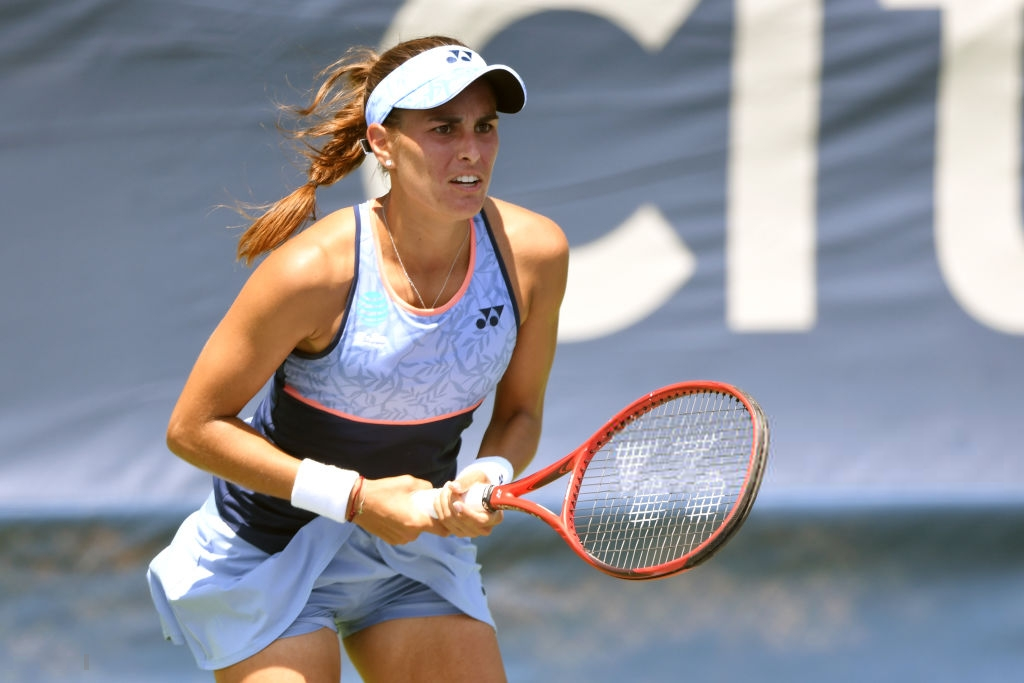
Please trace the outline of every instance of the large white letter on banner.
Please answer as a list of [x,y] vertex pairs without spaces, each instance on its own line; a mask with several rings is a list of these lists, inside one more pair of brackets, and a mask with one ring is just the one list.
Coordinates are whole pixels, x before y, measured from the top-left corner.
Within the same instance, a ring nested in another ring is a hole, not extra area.
[[726,280],[726,317],[730,328],[737,331],[800,331],[812,328],[816,320],[816,197],[821,58],[822,0],[736,0],[736,22],[734,46],[727,215]]
[[1004,333],[1024,334],[1024,227],[1021,202],[1021,94],[1022,2],[1018,0],[880,0],[884,6],[895,9],[942,8],[942,63],[940,76],[936,152],[936,212],[935,238],[938,261],[950,292],[966,312],[980,322]]

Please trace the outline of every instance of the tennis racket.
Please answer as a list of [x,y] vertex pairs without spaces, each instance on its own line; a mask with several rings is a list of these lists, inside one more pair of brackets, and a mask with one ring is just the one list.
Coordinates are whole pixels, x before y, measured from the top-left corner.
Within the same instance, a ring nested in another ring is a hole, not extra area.
[[[713,556],[740,528],[750,510],[760,486],[768,454],[769,430],[764,412],[751,396],[728,384],[706,381],[672,384],[645,395],[624,408],[572,453],[535,473],[502,486],[474,485],[465,493],[465,503],[489,510],[516,510],[532,514],[550,525],[581,558],[602,572],[618,578],[639,580],[661,578],[691,569]],[[566,476],[570,476],[560,515],[523,496]],[[437,490],[426,490],[413,497],[424,512],[433,516]]]

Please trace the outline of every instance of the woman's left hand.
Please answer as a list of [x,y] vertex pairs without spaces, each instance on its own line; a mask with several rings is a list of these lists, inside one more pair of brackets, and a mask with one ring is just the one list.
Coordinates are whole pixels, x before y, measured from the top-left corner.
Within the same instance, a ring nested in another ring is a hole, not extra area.
[[501,511],[489,512],[465,500],[465,496],[471,485],[477,483],[489,483],[482,474],[474,472],[447,483],[440,489],[434,508],[438,520],[450,535],[465,537],[487,536],[504,519]]

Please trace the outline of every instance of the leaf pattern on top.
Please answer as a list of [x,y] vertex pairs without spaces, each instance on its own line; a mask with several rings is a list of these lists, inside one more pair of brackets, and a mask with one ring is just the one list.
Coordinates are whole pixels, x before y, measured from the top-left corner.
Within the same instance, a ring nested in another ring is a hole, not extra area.
[[515,305],[487,227],[480,214],[472,220],[472,250],[469,285],[459,298],[433,314],[415,313],[393,300],[383,281],[367,203],[357,207],[359,231],[359,267],[355,290],[342,337],[332,351],[319,359],[290,355],[283,367],[285,383],[306,400],[324,409],[360,419],[389,422],[419,422],[469,410],[481,402],[495,388],[510,361],[517,337]]

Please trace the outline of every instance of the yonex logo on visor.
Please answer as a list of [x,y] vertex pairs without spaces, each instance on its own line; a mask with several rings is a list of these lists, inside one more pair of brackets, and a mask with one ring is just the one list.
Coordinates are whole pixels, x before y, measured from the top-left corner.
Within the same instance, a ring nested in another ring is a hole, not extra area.
[[367,124],[382,123],[393,109],[430,109],[448,102],[478,78],[486,78],[494,90],[497,110],[504,113],[517,113],[525,105],[526,91],[521,79],[515,71],[504,65],[488,65],[475,51],[456,46],[440,46],[414,56],[395,69],[382,80],[368,98],[365,115]]

